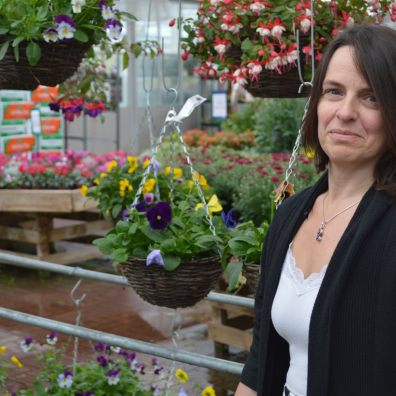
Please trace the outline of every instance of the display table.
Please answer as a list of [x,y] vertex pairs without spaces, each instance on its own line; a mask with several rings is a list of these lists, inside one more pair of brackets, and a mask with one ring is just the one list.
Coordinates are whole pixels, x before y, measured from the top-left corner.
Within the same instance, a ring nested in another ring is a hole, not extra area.
[[249,350],[253,337],[252,333],[254,312],[254,308],[242,307],[227,303],[221,303],[208,301],[212,309],[212,321],[208,325],[208,338],[215,342],[215,353],[217,357],[227,357],[229,348],[229,345],[245,351]]
[[0,191],[0,248],[2,252],[15,254],[30,257],[61,264],[69,264],[102,256],[98,249],[91,244],[91,240],[104,234],[113,226],[113,222],[102,219],[94,201],[82,196],[79,189],[71,190],[51,190],[5,189]]

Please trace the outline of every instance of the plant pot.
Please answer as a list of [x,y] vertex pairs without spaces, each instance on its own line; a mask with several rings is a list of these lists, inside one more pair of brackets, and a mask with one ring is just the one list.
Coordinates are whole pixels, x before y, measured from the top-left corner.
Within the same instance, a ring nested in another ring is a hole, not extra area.
[[[29,64],[26,55],[26,50],[27,42],[22,42],[19,46],[19,62],[16,61],[11,43],[5,56],[0,62],[0,89],[9,89],[34,90],[38,85],[55,86],[61,83],[73,75],[78,68],[85,54],[92,45],[89,43],[83,43],[73,40],[65,40],[65,41],[54,43],[39,42],[41,50],[41,57],[37,65],[33,66]],[[7,40],[9,40],[11,36],[0,36],[0,45]]]
[[258,287],[260,276],[260,264],[253,263],[249,263],[244,265],[243,274],[246,278],[247,281],[246,284],[248,288],[250,293],[255,294]]
[[122,273],[127,279],[130,284],[141,298],[149,303],[163,307],[176,308],[180,308],[192,306],[205,297],[215,285],[222,273],[222,269],[219,256],[202,258],[187,261],[183,261],[177,269],[173,271],[167,271],[163,268],[156,265],[146,266],[146,260],[134,257],[130,257],[126,263],[121,264],[120,268]]

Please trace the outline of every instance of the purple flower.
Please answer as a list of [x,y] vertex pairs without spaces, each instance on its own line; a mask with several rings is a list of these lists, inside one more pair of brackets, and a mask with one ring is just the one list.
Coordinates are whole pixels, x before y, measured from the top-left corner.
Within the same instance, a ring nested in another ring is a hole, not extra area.
[[28,337],[21,341],[20,345],[23,351],[23,352],[27,352],[32,348],[33,344],[32,345],[33,339],[32,337]]
[[106,358],[102,355],[99,355],[97,358],[97,362],[101,365],[99,366],[106,367],[108,363],[108,362]]
[[118,374],[120,370],[119,369],[117,370],[109,370],[106,374],[106,375],[108,378],[108,384],[111,385],[117,385],[120,380],[120,378]]
[[156,249],[155,249],[149,253],[146,259],[146,265],[148,266],[153,264],[157,264],[159,266],[164,267],[164,261],[161,255],[160,250]]
[[80,393],[80,392],[75,394],[75,396],[94,396],[94,393],[90,391],[86,391],[88,392],[84,392]]
[[117,41],[121,38],[122,34],[122,30],[123,26],[122,25],[118,20],[114,19],[108,19],[105,24],[105,27],[107,35],[110,40]]
[[75,30],[76,30],[76,25],[73,19],[69,16],[67,15],[61,14],[55,17],[55,21],[57,24],[56,29],[60,40],[73,38]]
[[75,27],[76,25],[72,17],[69,16],[64,14],[60,14],[54,18],[55,22],[58,24],[64,23],[70,25],[71,27]]
[[106,348],[106,344],[99,342],[97,343],[96,343],[94,347],[95,351],[100,352],[104,352]]
[[182,386],[179,390],[178,395],[179,396],[188,396],[186,392]]
[[136,210],[139,212],[146,212],[146,206],[145,202],[140,202],[135,205]]
[[152,193],[146,193],[144,196],[144,200],[145,204],[150,205],[153,203],[154,199],[154,194]]
[[129,210],[130,209],[126,208],[122,210],[120,216],[121,220],[124,221],[129,219]]
[[58,340],[58,336],[57,332],[53,331],[50,334],[46,335],[46,340],[49,345],[55,345]]
[[56,28],[50,27],[51,28],[47,28],[43,33],[43,37],[46,42],[56,42],[58,39],[58,32]]
[[166,229],[170,222],[172,218],[172,210],[170,206],[167,202],[159,202],[151,208],[146,212],[146,216],[150,224],[151,228],[158,230],[162,230]]
[[235,228],[237,224],[235,220],[232,216],[233,209],[232,209],[227,213],[226,214],[223,210],[221,213],[222,219],[227,228]]
[[65,372],[59,375],[58,374],[57,382],[59,387],[61,388],[65,388],[69,389],[72,386],[73,382],[73,375],[71,372],[67,371],[65,371]]

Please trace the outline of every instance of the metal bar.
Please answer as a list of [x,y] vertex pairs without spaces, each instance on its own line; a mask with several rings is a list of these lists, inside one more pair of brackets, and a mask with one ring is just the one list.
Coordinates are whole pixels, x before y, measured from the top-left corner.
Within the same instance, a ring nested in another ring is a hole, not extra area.
[[97,141],[103,141],[115,143],[116,142],[112,139],[96,137],[88,137],[85,139],[84,137],[76,136],[68,136],[68,139],[81,140],[83,141],[84,139],[88,141],[92,140]]
[[229,373],[240,375],[243,367],[243,364],[199,354],[192,352],[179,350],[175,348],[170,348],[124,337],[83,327],[65,323],[5,308],[0,308],[0,317],[18,322],[35,326],[57,332],[111,345],[120,347],[137,352],[156,356],[197,366]]
[[[31,269],[38,269],[76,277],[100,281],[117,284],[123,286],[129,286],[129,284],[125,278],[121,276],[103,273],[96,271],[86,270],[79,267],[71,267],[30,258],[28,258],[0,252],[0,263],[9,264],[20,267],[25,267]],[[215,302],[231,304],[244,307],[253,308],[254,304],[254,300],[251,298],[237,296],[214,292],[210,292],[206,298],[207,300]]]

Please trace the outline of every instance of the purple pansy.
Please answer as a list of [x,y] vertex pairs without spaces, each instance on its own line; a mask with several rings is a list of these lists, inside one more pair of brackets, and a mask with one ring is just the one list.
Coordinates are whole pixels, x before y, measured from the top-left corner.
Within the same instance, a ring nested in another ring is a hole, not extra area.
[[108,363],[108,361],[103,355],[99,355],[98,357],[97,355],[97,362],[101,365],[99,366],[106,367]]
[[109,370],[106,374],[106,375],[108,378],[108,384],[111,385],[117,385],[120,380],[119,374],[118,376],[120,370],[118,369],[116,370]]
[[233,219],[232,215],[233,209],[232,209],[227,213],[224,211],[221,212],[222,219],[227,228],[235,228],[237,224],[237,222]]
[[144,195],[144,200],[145,204],[150,205],[153,203],[154,199],[154,194],[152,193],[147,193],[145,194]]
[[120,39],[122,34],[122,30],[123,26],[122,25],[118,20],[114,19],[110,19],[106,21],[105,26],[106,31],[107,35],[110,40],[116,41]]
[[76,393],[75,396],[94,396],[94,393],[91,391],[86,391],[88,392]]
[[55,17],[55,21],[57,24],[56,29],[58,33],[58,36],[60,40],[73,38],[75,30],[76,30],[76,24],[73,19],[69,16],[67,15],[61,14]]
[[55,345],[58,340],[58,336],[57,332],[53,331],[50,334],[46,335],[46,340],[49,345]]
[[155,264],[159,266],[164,267],[164,261],[162,256],[161,255],[160,250],[156,249],[152,250],[147,256],[146,261],[146,265],[149,266],[153,264]]
[[106,344],[102,343],[103,342],[100,342],[96,343],[94,347],[95,351],[100,352],[104,352],[106,348]]
[[47,28],[43,33],[43,37],[46,42],[56,42],[58,39],[58,32],[56,28],[50,27],[51,28]]
[[22,341],[21,341],[20,345],[23,351],[23,352],[27,352],[32,348],[33,344],[33,338],[31,337],[27,337]]
[[73,374],[69,371],[65,371],[65,372],[59,375],[58,374],[57,382],[59,387],[68,389],[72,386],[73,382]]
[[146,216],[150,224],[151,228],[158,230],[165,230],[171,221],[172,217],[172,210],[169,204],[166,202],[161,201],[151,208],[146,211]]
[[57,15],[54,19],[55,21],[59,26],[59,24],[64,23],[74,28],[76,27],[76,23],[74,22],[73,18],[69,16],[64,14],[59,14],[61,15]]

